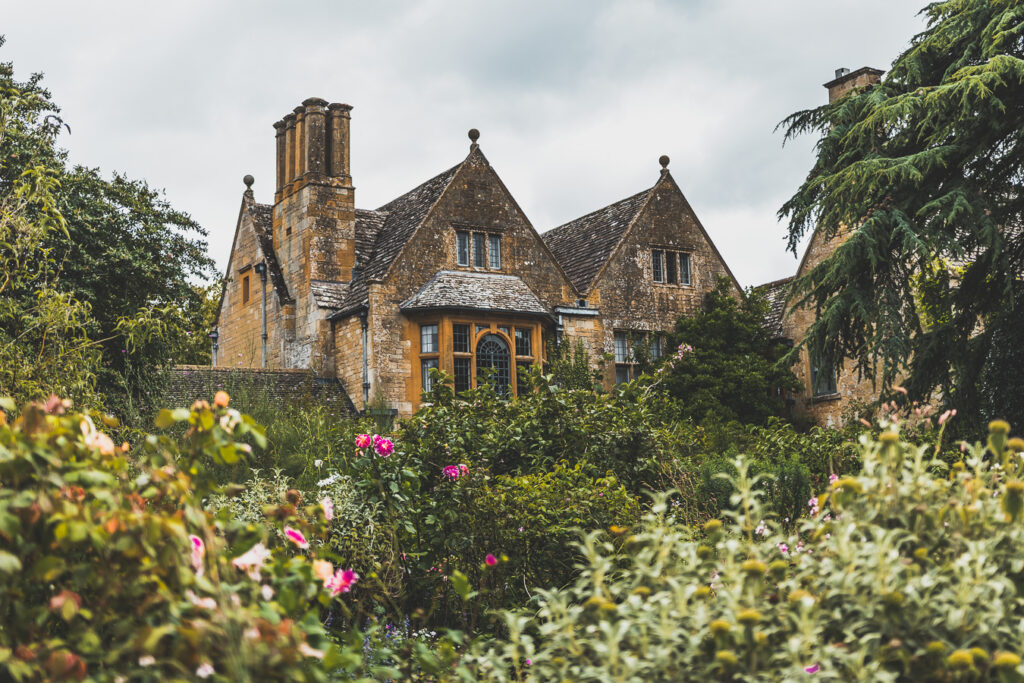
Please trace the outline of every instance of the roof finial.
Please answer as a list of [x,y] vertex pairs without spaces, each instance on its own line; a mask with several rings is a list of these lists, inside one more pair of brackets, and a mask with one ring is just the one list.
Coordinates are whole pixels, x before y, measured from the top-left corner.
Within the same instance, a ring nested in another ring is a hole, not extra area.
[[254,177],[250,174],[246,174],[243,179],[243,182],[247,188],[247,191],[251,191],[252,186],[254,182]]
[[669,156],[665,155],[659,157],[659,162],[662,168],[660,173],[665,176],[668,172],[668,167],[670,160]]
[[480,135],[479,130],[475,128],[471,128],[468,132],[468,136],[471,141],[471,151],[478,148],[477,140],[479,139]]

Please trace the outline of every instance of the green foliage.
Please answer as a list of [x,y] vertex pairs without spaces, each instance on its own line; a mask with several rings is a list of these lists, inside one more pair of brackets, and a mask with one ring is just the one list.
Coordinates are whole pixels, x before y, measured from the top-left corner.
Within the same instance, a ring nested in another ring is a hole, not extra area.
[[[452,478],[437,472],[429,495],[422,498],[415,522],[415,533],[402,541],[406,567],[411,576],[406,590],[413,596],[431,595],[439,618],[466,610],[441,580],[456,571],[466,577],[468,584],[479,588],[464,629],[474,630],[485,609],[525,604],[537,586],[562,586],[574,578],[576,557],[564,550],[574,541],[580,529],[633,524],[639,517],[639,503],[611,476],[594,478],[582,465],[570,467],[561,462],[548,472],[517,476],[499,475],[492,477],[479,467],[468,467],[465,473]],[[503,559],[497,568],[488,568],[482,563],[487,552]],[[406,602],[406,607],[426,609],[428,605]]]
[[549,340],[547,346],[545,373],[551,375],[555,384],[560,387],[571,390],[593,390],[601,381],[602,372],[591,370],[589,356],[580,338],[574,345],[564,336],[557,345],[553,339]]
[[[215,674],[220,680],[327,680],[326,671],[360,662],[361,637],[351,647],[332,644],[319,618],[323,608],[346,610],[345,604],[327,592],[310,558],[280,543],[270,557],[240,569],[232,561],[260,544],[276,545],[263,529],[227,515],[210,516],[199,502],[216,489],[209,475],[215,463],[228,463],[245,456],[251,446],[235,439],[246,436],[262,441],[262,428],[236,411],[199,402],[190,410],[161,411],[157,421],[160,427],[187,426],[182,439],[151,435],[132,451],[115,445],[87,414],[65,414],[68,404],[53,397],[46,405],[28,404],[11,425],[0,412],[0,606],[0,672],[13,681],[66,678],[163,680]],[[292,525],[316,540],[326,536],[315,515],[283,505],[271,511],[279,526]],[[14,404],[5,398],[3,408],[13,412]]]
[[928,28],[913,39],[878,86],[854,91],[828,105],[795,114],[783,122],[787,138],[809,132],[818,135],[818,157],[805,182],[779,212],[789,219],[789,246],[794,249],[805,234],[816,229],[827,239],[848,229],[848,238],[826,259],[794,283],[800,300],[818,313],[809,331],[805,345],[825,357],[855,359],[858,371],[877,379],[886,391],[899,379],[916,398],[938,395],[975,424],[1008,408],[1019,410],[1018,387],[979,379],[1001,373],[999,362],[1019,346],[1016,335],[1002,333],[1020,314],[1024,245],[1024,199],[1020,191],[1024,170],[1024,28],[1017,0],[946,0],[925,6]]
[[864,435],[858,444],[864,472],[839,478],[818,500],[822,509],[791,532],[784,530],[763,508],[755,477],[744,459],[736,461],[729,528],[716,520],[705,525],[702,539],[693,539],[677,522],[665,497],[657,497],[651,511],[620,552],[611,538],[600,530],[585,535],[580,546],[586,565],[571,588],[540,591],[538,609],[502,614],[509,636],[478,645],[463,663],[466,676],[496,680],[798,680],[810,673],[827,680],[1024,680],[1024,643],[1019,626],[1024,613],[1018,548],[1024,540],[1024,483],[1020,482],[1023,442],[1007,440],[1008,424],[994,424],[987,448],[978,443],[947,475],[935,473],[934,445],[917,446],[901,440],[894,425],[876,440]]
[[664,362],[662,380],[670,395],[678,399],[684,416],[697,420],[709,419],[721,421],[737,420],[750,423],[764,423],[769,417],[783,415],[786,407],[782,396],[785,391],[798,388],[799,384],[787,365],[779,363],[783,347],[771,339],[763,323],[767,310],[765,298],[751,292],[735,298],[729,279],[720,276],[715,288],[705,296],[703,309],[695,315],[679,317],[669,348],[681,350]]
[[38,74],[23,82],[16,81],[11,63],[0,63],[0,273],[0,391],[23,399],[44,397],[54,392],[88,406],[102,402],[129,421],[151,413],[165,366],[180,362],[205,362],[208,356],[207,336],[215,302],[210,288],[194,284],[211,276],[213,263],[206,255],[205,232],[187,215],[172,208],[159,192],[138,181],[115,175],[108,181],[95,169],[67,166],[67,153],[56,146],[56,134],[64,125]]
[[654,478],[653,462],[658,454],[675,448],[674,432],[666,420],[676,412],[675,404],[650,384],[632,383],[616,387],[614,391],[606,394],[587,389],[568,389],[557,386],[554,377],[534,368],[522,379],[530,386],[511,401],[495,393],[487,384],[455,397],[449,378],[440,374],[426,406],[404,423],[399,438],[405,449],[438,471],[444,465],[461,462],[486,465],[495,473],[548,471],[560,460],[589,465],[599,474],[610,470],[632,491],[642,491]]

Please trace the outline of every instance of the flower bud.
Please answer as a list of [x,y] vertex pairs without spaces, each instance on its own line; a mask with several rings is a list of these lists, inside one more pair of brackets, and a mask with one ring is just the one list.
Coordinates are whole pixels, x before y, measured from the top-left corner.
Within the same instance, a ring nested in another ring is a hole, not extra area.
[[761,614],[757,609],[748,608],[740,611],[737,615],[737,620],[741,623],[747,626],[751,626],[760,622],[763,618]]
[[1019,518],[1024,508],[1024,482],[1017,480],[1013,480],[1006,483],[1005,492],[1002,498],[1001,502],[1003,510],[1011,519],[1015,520]]
[[965,669],[973,667],[973,658],[970,652],[966,650],[956,650],[947,658],[947,662],[952,668],[959,669]]
[[728,621],[721,619],[716,619],[710,623],[709,627],[713,635],[717,636],[726,634],[731,630],[732,626]]
[[1021,658],[1016,654],[1008,652],[997,652],[993,660],[992,666],[997,669],[1008,670],[1017,668],[1021,662]]

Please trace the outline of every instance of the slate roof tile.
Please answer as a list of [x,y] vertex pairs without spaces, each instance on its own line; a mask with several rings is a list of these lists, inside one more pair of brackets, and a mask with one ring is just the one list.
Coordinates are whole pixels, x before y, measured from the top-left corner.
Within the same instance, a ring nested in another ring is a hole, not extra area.
[[382,277],[434,204],[444,191],[460,167],[460,163],[374,211],[357,210],[356,219],[357,264],[358,273],[353,279],[343,299],[338,303],[336,316],[350,313],[367,302],[368,280]]
[[401,310],[455,309],[541,315],[551,315],[547,309],[525,283],[518,277],[510,275],[456,271],[440,271],[415,295],[400,305]]
[[642,207],[650,192],[646,190],[545,232],[542,237],[579,292],[588,292],[601,268],[608,259],[617,244]]
[[282,303],[292,303],[282,271],[273,246],[272,225],[273,206],[254,202],[249,205],[249,210],[260,246],[267,264],[267,272],[274,290],[278,293],[279,299]]
[[753,289],[767,298],[769,309],[764,321],[764,325],[775,338],[783,337],[783,329],[782,325],[789,284],[795,279],[791,276],[757,286]]

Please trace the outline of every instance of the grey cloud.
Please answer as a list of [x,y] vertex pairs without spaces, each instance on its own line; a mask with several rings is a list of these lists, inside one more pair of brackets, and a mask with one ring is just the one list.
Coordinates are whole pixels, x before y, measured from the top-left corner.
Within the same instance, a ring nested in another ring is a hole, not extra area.
[[458,0],[272,3],[186,1],[170,4],[104,1],[95,3],[26,3],[4,10],[8,44],[0,52],[22,75],[41,70],[75,132],[64,139],[74,161],[145,178],[210,230],[211,251],[221,265],[226,259],[245,173],[254,173],[258,199],[269,202],[272,191],[273,122],[311,95],[349,102],[353,110],[353,169],[359,206],[376,207],[460,160],[468,152],[467,128],[481,128],[483,149],[537,228],[544,230],[648,187],[657,179],[657,156],[669,153],[673,173],[739,279],[746,285],[791,274],[796,262],[783,248],[783,231],[774,214],[806,174],[812,160],[811,139],[785,147],[773,128],[788,113],[824,102],[823,84],[837,66],[887,66],[922,24],[915,16],[922,0],[750,0],[509,2]]

